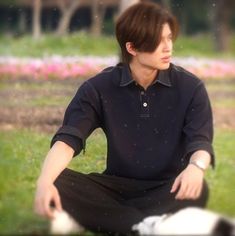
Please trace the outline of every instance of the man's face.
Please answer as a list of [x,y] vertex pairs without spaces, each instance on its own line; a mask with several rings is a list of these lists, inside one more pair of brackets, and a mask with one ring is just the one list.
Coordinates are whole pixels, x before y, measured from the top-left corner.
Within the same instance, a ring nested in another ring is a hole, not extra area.
[[163,25],[163,26],[160,44],[158,46],[155,50],[155,51],[150,53],[148,52],[140,52],[136,51],[136,55],[131,59],[135,60],[138,63],[145,67],[147,67],[151,69],[164,70],[168,68],[170,64],[173,46],[172,37],[172,33],[168,23],[167,25],[167,23]]

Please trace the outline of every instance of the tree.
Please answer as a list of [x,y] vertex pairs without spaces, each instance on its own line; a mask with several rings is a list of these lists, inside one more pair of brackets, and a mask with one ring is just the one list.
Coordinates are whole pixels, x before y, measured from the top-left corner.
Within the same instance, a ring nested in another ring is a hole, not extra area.
[[233,7],[231,6],[235,6],[235,5],[233,0],[217,0],[216,2],[212,3],[212,29],[214,36],[214,40],[215,50],[218,51],[225,51],[228,49],[229,43],[229,38],[230,34],[229,29],[229,22],[232,12]]
[[169,0],[162,0],[162,3],[165,8],[171,11],[171,1]]
[[91,4],[92,12],[92,20],[91,33],[94,35],[98,36],[100,35],[102,31],[102,27],[105,14],[106,8],[106,6],[101,2],[103,1],[96,0],[92,0],[92,6]]
[[20,9],[19,14],[19,19],[18,23],[19,31],[21,34],[26,32],[27,24],[27,22],[26,13],[24,9]]
[[57,35],[66,35],[68,32],[70,22],[72,17],[74,13],[77,9],[80,4],[80,0],[57,0],[58,5],[62,15],[61,16],[56,32]]
[[33,5],[33,27],[32,32],[33,30],[33,37],[36,39],[40,38],[41,34],[41,8],[42,4],[41,0],[34,0]]

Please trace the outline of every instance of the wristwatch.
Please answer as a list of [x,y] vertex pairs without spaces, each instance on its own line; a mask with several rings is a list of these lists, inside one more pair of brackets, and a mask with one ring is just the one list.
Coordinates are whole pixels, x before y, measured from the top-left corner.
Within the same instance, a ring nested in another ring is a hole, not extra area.
[[194,165],[203,171],[207,170],[206,169],[206,166],[204,162],[200,160],[193,160],[192,162],[191,160],[189,164],[193,164]]

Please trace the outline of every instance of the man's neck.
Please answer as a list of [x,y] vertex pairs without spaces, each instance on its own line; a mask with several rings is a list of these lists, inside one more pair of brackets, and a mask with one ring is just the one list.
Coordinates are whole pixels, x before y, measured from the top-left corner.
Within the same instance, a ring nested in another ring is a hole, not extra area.
[[146,90],[153,82],[155,79],[158,72],[158,70],[155,70],[141,65],[134,62],[132,62],[129,64],[132,76],[135,81]]

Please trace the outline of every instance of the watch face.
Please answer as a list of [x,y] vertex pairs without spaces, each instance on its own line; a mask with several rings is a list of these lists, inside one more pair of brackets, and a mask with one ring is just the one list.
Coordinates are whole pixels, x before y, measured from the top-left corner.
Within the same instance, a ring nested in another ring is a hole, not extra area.
[[206,169],[206,167],[204,163],[202,161],[198,160],[194,162],[196,163],[195,164],[200,168],[204,170]]

